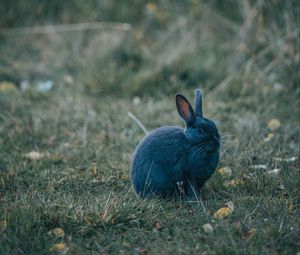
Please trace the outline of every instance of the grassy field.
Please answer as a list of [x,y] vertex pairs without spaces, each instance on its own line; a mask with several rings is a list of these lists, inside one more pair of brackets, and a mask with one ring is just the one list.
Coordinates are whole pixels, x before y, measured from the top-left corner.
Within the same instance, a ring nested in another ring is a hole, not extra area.
[[[57,0],[38,3],[4,1],[0,11],[0,238],[0,254],[248,254],[299,254],[300,250],[300,177],[300,145],[299,28],[299,4],[295,1],[180,1],[132,1],[130,5],[124,1],[90,1],[86,3],[76,0],[63,3]],[[198,201],[141,200],[133,192],[129,178],[131,156],[137,144],[145,135],[141,128],[128,115],[129,111],[150,130],[165,125],[183,125],[176,111],[175,93],[180,92],[192,98],[194,89],[200,87],[204,95],[204,114],[217,122],[222,138],[220,168],[225,167],[227,174],[216,172],[206,184]],[[66,24],[98,21],[127,23],[121,27],[115,23],[101,23],[102,29],[58,32],[55,25],[60,24],[70,29]],[[231,201],[234,207],[225,218],[215,217],[215,212]],[[51,25],[50,29],[37,34],[32,28],[38,25]]]

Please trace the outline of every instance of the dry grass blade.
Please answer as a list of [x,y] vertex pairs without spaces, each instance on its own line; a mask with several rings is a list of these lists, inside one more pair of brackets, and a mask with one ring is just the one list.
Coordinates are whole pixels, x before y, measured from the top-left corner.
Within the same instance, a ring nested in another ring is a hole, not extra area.
[[146,135],[150,133],[149,132],[140,120],[136,117],[130,112],[128,112],[128,116],[136,122],[137,124],[143,131]]
[[130,31],[131,27],[131,25],[127,23],[101,22],[93,22],[91,23],[79,23],[73,24],[53,25],[26,27],[14,28],[0,29],[0,34],[2,34],[8,36],[21,36],[39,34],[59,33],[70,32],[76,32],[94,30],[113,30],[126,31]]

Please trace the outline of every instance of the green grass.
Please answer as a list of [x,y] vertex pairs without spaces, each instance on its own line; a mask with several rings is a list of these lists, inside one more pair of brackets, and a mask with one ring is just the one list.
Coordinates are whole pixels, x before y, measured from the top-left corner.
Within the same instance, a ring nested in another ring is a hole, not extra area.
[[[150,7],[140,3],[144,11],[139,13],[124,4],[114,13],[117,3],[98,2],[98,7],[114,16],[97,14],[93,1],[87,5],[75,0],[69,5],[48,4],[39,8],[48,10],[44,17],[34,14],[23,22],[18,17],[25,6],[6,3],[8,11],[15,8],[16,13],[1,10],[3,18],[2,27],[52,23],[110,20],[131,23],[133,27],[130,32],[101,31],[54,33],[50,35],[21,36],[1,35],[0,48],[0,82],[11,81],[17,86],[11,90],[0,90],[0,254],[53,254],[53,244],[64,243],[69,254],[295,254],[300,251],[299,192],[300,183],[299,72],[299,44],[298,31],[299,7],[295,0],[286,5],[279,2],[229,1],[225,4],[188,1],[176,4],[166,1],[157,5],[153,14]],[[206,184],[198,201],[190,202],[183,201],[143,200],[134,195],[129,179],[130,159],[137,144],[144,136],[142,130],[126,113],[131,112],[150,130],[163,125],[182,125],[175,106],[175,92],[182,92],[191,98],[196,87],[200,87],[204,93],[204,114],[217,121],[223,140],[220,167],[230,167],[233,173],[228,177],[216,173]],[[215,219],[212,215],[228,201],[233,201],[234,211],[226,219]],[[48,79],[54,82],[53,90],[40,93],[36,88],[38,83]],[[33,151],[44,153],[44,157],[38,160],[30,160],[24,155]],[[268,122],[274,118],[280,120],[281,126],[272,132],[268,127]],[[48,232],[58,227],[64,230],[65,236],[56,236]],[[208,222],[214,227],[213,233],[206,233],[201,227]],[[242,180],[237,186],[226,187],[225,182],[234,179]],[[282,170],[274,177],[267,172],[277,168]],[[295,162],[278,161],[278,158],[286,159],[297,156]],[[251,168],[259,164],[268,165],[266,170]],[[77,18],[72,15],[76,9],[82,10]],[[275,136],[269,141],[265,141],[266,136],[271,133]],[[254,229],[256,234],[250,236],[249,231]],[[24,83],[30,86],[24,90]]]

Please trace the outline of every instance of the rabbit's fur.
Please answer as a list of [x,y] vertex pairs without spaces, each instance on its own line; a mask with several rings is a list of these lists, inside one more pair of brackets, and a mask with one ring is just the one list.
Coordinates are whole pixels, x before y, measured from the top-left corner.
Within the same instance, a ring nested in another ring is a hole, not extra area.
[[169,198],[182,195],[192,198],[196,197],[206,180],[208,180],[214,172],[219,161],[220,137],[216,125],[210,120],[203,117],[202,108],[202,98],[199,88],[195,92],[195,112],[187,99],[181,94],[176,94],[176,104],[178,112],[185,122],[185,129],[174,126],[166,126],[156,129],[144,138],[137,147],[133,157],[131,172],[131,180],[137,194],[143,197],[158,197]]

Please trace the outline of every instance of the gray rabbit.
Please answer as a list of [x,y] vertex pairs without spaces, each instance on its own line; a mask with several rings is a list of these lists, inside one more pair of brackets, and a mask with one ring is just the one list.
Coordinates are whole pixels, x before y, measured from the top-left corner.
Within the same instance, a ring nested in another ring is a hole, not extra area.
[[216,126],[213,121],[203,117],[202,106],[202,98],[200,90],[196,88],[195,93],[195,112],[187,98],[180,94],[176,94],[176,105],[179,114],[185,122],[185,129],[174,126],[164,126],[156,129],[144,138],[138,145],[134,154],[131,169],[131,180],[136,193],[143,197],[152,197],[171,198],[181,195],[185,195],[190,198],[196,197],[204,183],[209,179],[214,172],[219,162],[220,136]]

